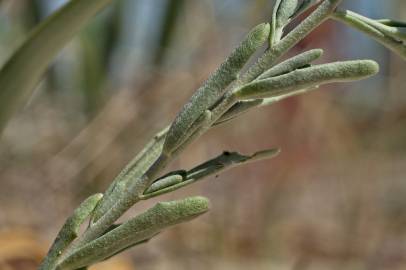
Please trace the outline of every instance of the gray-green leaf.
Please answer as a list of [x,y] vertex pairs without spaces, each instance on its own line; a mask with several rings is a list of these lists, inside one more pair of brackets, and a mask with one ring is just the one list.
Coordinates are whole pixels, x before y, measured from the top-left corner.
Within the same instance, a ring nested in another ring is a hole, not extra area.
[[277,65],[269,69],[257,78],[257,80],[273,77],[285,74],[295,70],[296,69],[301,68],[311,63],[322,56],[324,50],[320,49],[313,49],[315,50],[310,50],[300,54],[288,59]]
[[183,222],[188,221],[208,211],[209,207],[209,203],[207,199],[203,197],[191,197],[182,200],[167,202],[162,202],[157,204],[145,212],[129,220],[118,227],[76,250],[58,265],[58,269],[74,269],[89,265],[103,260],[108,257],[127,247],[135,244],[152,237],[167,227]]
[[104,195],[99,193],[91,196],[81,203],[71,216],[68,218],[58,234],[45,259],[41,264],[39,268],[44,270],[51,269],[55,263],[58,257],[64,250],[77,236],[79,232],[79,228],[92,212],[100,200]]
[[369,60],[358,60],[354,61],[345,61],[313,66],[302,69],[298,69],[290,73],[275,77],[250,83],[239,89],[234,93],[237,99],[241,100],[263,98],[272,97],[285,94],[302,89],[335,82],[346,82],[363,79],[376,74],[379,70],[379,66],[375,61]]

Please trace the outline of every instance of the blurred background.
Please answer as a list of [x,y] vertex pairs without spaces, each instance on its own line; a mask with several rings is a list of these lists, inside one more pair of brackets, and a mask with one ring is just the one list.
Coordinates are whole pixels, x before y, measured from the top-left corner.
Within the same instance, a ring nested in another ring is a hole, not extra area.
[[[166,200],[195,195],[205,195],[211,199],[211,211],[197,220],[169,229],[147,244],[139,246],[103,264],[97,265],[89,269],[245,269],[251,267],[255,269],[301,270],[314,269],[406,269],[406,63],[362,34],[329,20],[291,51],[291,55],[313,48],[325,48],[325,54],[321,62],[359,58],[370,58],[379,62],[381,69],[379,75],[361,82],[323,87],[318,91],[289,99],[269,107],[252,111],[229,123],[213,129],[188,148],[168,169],[187,169],[226,150],[248,153],[277,145],[283,149],[281,155],[274,159],[240,167],[157,199]],[[45,253],[65,219],[84,198],[95,192],[103,192],[115,176],[153,134],[172,121],[182,105],[228,54],[250,28],[270,18],[273,0],[120,0],[93,19],[59,55],[42,80],[27,106],[13,118],[0,142],[0,269],[34,269]],[[60,0],[0,0],[0,64],[5,61],[34,26],[67,1]],[[343,6],[372,18],[392,18],[406,20],[406,1],[346,0]],[[124,218],[132,216],[155,203],[150,201],[135,206]]]

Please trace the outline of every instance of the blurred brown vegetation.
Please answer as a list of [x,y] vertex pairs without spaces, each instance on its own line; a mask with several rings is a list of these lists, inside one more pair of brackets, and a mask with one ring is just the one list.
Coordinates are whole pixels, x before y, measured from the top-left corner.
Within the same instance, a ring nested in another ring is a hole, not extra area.
[[[125,253],[109,266],[91,269],[239,269],[243,268],[304,270],[309,269],[406,269],[406,76],[406,65],[384,49],[355,32],[329,21],[298,46],[291,54],[321,46],[326,52],[323,61],[356,58],[372,58],[380,63],[382,71],[377,77],[361,83],[341,85],[284,101],[271,107],[251,112],[228,124],[214,129],[190,147],[169,169],[188,168],[225,150],[236,150],[246,153],[272,146],[282,147],[282,153],[278,158],[236,169],[158,199],[162,200],[200,194],[211,198],[212,208],[209,213],[195,221],[172,228],[148,243]],[[0,143],[0,269],[34,269],[68,214],[89,194],[103,191],[118,172],[154,133],[172,120],[181,106],[211,71],[215,68],[250,27],[269,18],[273,1],[191,1],[169,0],[140,1],[126,0],[101,13],[63,52],[51,68],[29,103],[10,123]],[[45,14],[52,1],[2,0],[0,4],[0,61],[4,61],[26,34]],[[383,1],[360,1],[359,5],[346,1],[346,5],[368,16],[406,19],[406,5],[403,0]],[[127,217],[138,213],[154,202],[136,205]]]

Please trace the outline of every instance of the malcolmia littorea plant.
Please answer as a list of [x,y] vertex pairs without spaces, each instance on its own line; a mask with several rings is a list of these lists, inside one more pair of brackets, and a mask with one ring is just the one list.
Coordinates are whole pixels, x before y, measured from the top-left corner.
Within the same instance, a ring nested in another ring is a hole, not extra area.
[[[379,69],[378,64],[372,60],[355,60],[313,65],[312,62],[322,56],[323,49],[315,49],[307,51],[281,62],[280,58],[313,30],[328,19],[340,21],[368,35],[406,60],[406,23],[385,19],[379,20],[371,19],[347,10],[338,9],[341,0],[276,0],[271,21],[263,23],[253,28],[227,58],[181,109],[172,123],[156,134],[114,180],[104,194],[95,194],[86,199],[65,222],[39,269],[43,270],[64,269],[84,269],[88,266],[107,259],[129,248],[146,242],[168,227],[193,219],[208,211],[208,200],[203,197],[192,197],[175,201],[161,202],[144,212],[120,224],[114,223],[134,204],[181,188],[207,177],[242,164],[275,157],[279,153],[279,149],[262,150],[248,155],[227,151],[189,170],[178,170],[162,175],[163,170],[182,153],[184,149],[212,127],[235,118],[251,109],[269,105],[289,97],[315,90],[325,84],[360,80],[376,74]],[[10,101],[0,108],[0,129],[4,128],[5,124],[16,109],[24,103],[42,74],[54,56],[89,18],[111,2],[111,0],[73,0],[38,26],[0,71],[0,98]],[[284,32],[285,27],[294,19],[313,6],[313,11],[288,33]],[[246,67],[247,63],[260,50],[260,55],[252,65]],[[78,230],[87,219],[89,224],[83,233]]]

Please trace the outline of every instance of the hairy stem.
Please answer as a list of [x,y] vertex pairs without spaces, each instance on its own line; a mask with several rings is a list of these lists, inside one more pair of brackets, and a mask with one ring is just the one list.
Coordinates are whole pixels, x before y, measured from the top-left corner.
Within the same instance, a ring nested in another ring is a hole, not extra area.
[[[117,202],[96,222],[86,231],[67,253],[69,255],[75,249],[90,241],[95,239],[105,232],[116,220],[134,204],[139,201],[145,190],[151,185],[154,180],[174,157],[177,156],[179,151],[173,156],[168,153],[174,150],[167,150],[166,153],[162,152],[160,156],[142,176],[136,179],[130,184]],[[273,47],[272,47],[243,75],[239,78],[233,88],[236,90],[257,77],[272,65],[283,54],[329,17],[341,0],[325,0],[317,9],[296,28]],[[238,101],[233,93],[234,91],[229,91],[225,95],[211,110],[211,118],[210,125],[206,124],[197,131],[190,140],[185,141],[181,147],[182,151],[189,144],[205,132],[229,109]],[[179,138],[183,140],[184,133],[176,135],[177,133],[176,123],[181,123],[180,117],[177,122],[175,121],[170,130],[173,128],[172,139],[165,143],[167,149],[180,148],[177,145]],[[258,35],[254,30],[255,43],[246,45],[242,42],[242,48],[258,48],[260,43],[263,43],[264,32],[263,28],[258,30]],[[254,51],[243,49],[245,57],[237,60],[239,70]],[[204,102],[205,106],[210,106],[220,95],[216,93],[214,98],[208,102]],[[181,118],[191,119],[189,115],[185,113]],[[230,59],[238,59],[233,53]],[[193,98],[190,104],[197,104]],[[227,79],[224,88],[229,84]],[[188,128],[192,125],[189,120]],[[223,68],[229,69],[226,64]],[[234,70],[231,74],[237,74]],[[190,108],[186,106],[183,110]],[[199,118],[194,115],[194,119]],[[202,89],[200,92],[206,91]]]

